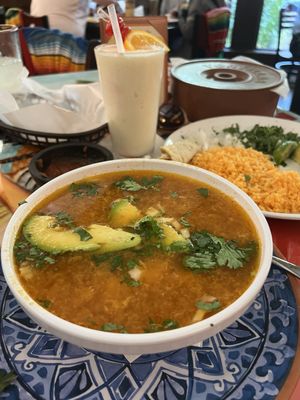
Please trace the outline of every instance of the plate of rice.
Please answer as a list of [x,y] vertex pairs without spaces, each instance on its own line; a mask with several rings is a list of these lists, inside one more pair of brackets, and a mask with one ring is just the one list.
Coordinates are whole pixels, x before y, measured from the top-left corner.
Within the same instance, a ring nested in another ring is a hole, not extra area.
[[161,158],[187,163],[214,172],[235,184],[247,193],[258,205],[266,217],[279,219],[300,220],[300,122],[261,116],[238,115],[212,118],[194,122],[183,127],[171,134],[161,148]]

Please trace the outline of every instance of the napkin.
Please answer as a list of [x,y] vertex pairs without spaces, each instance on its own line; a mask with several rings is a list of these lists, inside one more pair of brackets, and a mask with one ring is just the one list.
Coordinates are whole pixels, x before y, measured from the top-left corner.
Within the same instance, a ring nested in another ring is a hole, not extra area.
[[90,84],[66,85],[58,90],[52,90],[47,88],[28,77],[23,83],[22,97],[23,105],[29,102],[30,106],[17,105],[14,96],[8,93],[0,95],[1,104],[0,111],[0,119],[6,123],[16,127],[36,131],[63,134],[82,132],[97,128],[107,122],[105,115],[101,86],[99,82]]

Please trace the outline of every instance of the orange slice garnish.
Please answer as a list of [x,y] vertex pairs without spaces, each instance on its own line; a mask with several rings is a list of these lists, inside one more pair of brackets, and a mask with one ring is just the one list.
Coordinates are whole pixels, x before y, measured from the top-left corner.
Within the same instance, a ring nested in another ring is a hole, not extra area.
[[161,38],[150,33],[145,31],[132,29],[126,36],[125,38],[124,45],[125,49],[130,51],[139,50],[144,50],[148,49],[152,47],[160,47],[164,49],[165,51],[169,51],[168,47]]

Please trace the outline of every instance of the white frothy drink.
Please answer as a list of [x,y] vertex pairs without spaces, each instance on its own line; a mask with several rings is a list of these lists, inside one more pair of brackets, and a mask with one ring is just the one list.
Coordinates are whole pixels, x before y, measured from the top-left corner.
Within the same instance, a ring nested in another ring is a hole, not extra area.
[[153,150],[157,125],[162,74],[163,72],[164,50],[157,47],[145,50],[137,51],[128,51],[124,53],[118,53],[115,45],[100,45],[95,50],[96,57],[100,80],[102,84],[105,109],[113,144],[113,148],[119,155],[127,157],[137,157],[149,154]]
[[17,90],[21,83],[21,74],[23,67],[22,61],[17,58],[4,56],[0,56],[0,90],[5,90],[11,92]]

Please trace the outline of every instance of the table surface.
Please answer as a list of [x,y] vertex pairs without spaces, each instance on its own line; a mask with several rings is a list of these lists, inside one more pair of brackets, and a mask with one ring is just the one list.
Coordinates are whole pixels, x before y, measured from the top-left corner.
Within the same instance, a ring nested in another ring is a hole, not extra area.
[[[300,221],[290,221],[269,219],[268,222],[271,229],[274,242],[282,254],[290,261],[300,264]],[[98,72],[95,70],[89,71],[39,76],[34,77],[35,80],[51,89],[57,89],[66,84],[72,84],[80,82],[94,82],[98,80]],[[277,398],[281,400],[295,400],[300,398],[300,349],[298,344],[297,350],[291,370]],[[293,288],[293,292],[295,296],[298,306],[298,324],[299,326],[300,304],[300,281],[298,281],[294,278],[290,276],[290,282]],[[276,116],[278,116],[289,119],[298,119],[297,115],[283,111]]]

